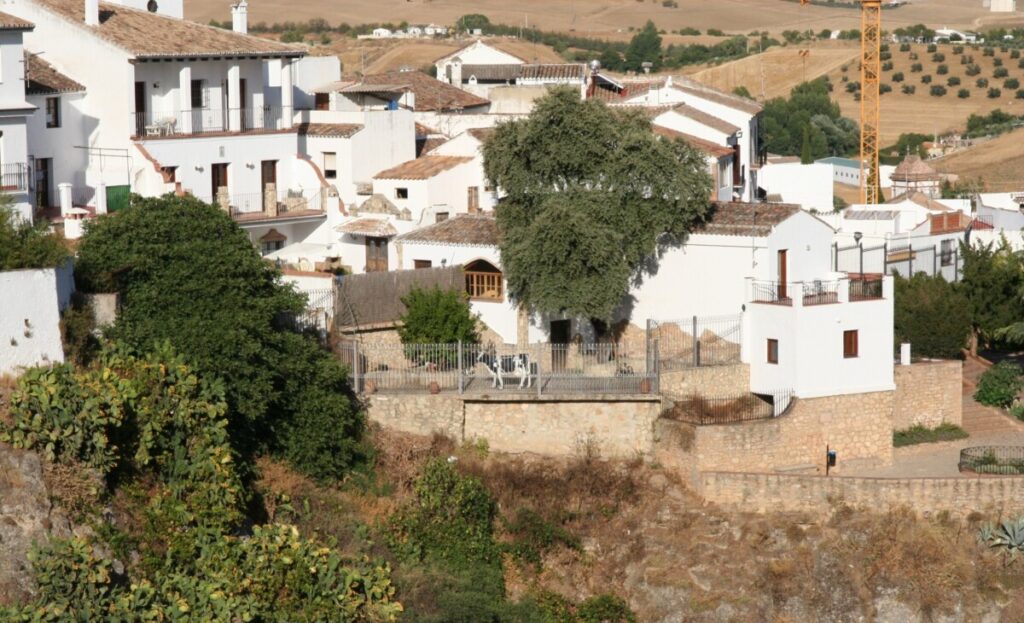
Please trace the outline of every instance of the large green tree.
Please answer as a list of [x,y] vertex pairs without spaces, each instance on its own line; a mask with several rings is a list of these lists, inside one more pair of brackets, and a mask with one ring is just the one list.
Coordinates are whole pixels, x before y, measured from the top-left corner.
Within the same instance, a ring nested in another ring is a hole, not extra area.
[[246,455],[263,450],[277,451],[290,458],[295,466],[318,478],[337,477],[354,459],[363,423],[351,395],[343,367],[313,340],[290,330],[281,319],[304,308],[303,296],[280,283],[278,270],[261,259],[246,235],[223,211],[192,198],[167,197],[152,199],[133,198],[130,208],[92,222],[82,240],[76,273],[84,291],[118,291],[122,297],[122,307],[112,335],[143,352],[167,340],[202,376],[224,380],[234,445]]
[[560,89],[539,100],[529,118],[501,124],[483,148],[487,177],[507,194],[496,212],[503,237],[500,249],[511,295],[535,310],[607,319],[627,293],[632,279],[641,276],[648,261],[656,255],[660,245],[685,235],[707,213],[711,184],[703,155],[683,140],[661,140],[652,133],[649,120],[638,113],[617,111],[596,100],[581,101],[576,90]]
[[894,323],[896,343],[911,342],[915,354],[926,357],[952,359],[960,357],[961,351],[967,343],[971,328],[971,316],[970,305],[965,295],[940,275],[934,276],[919,273],[908,279],[897,275],[895,279],[895,300]]
[[658,71],[662,64],[662,39],[653,21],[648,20],[644,28],[633,37],[625,53],[625,69],[636,71],[642,71],[644,62],[652,63],[651,71]]
[[999,244],[962,245],[960,251],[964,259],[963,273],[959,287],[970,303],[973,329],[977,342],[990,346],[997,341],[1000,331],[1024,319],[1024,299],[1020,296],[1024,290],[1024,257],[1011,249],[1004,237]]
[[801,84],[793,89],[789,98],[776,98],[766,102],[762,123],[766,148],[771,152],[784,155],[803,156],[804,144],[809,144],[810,155],[814,159],[835,155],[846,155],[854,153],[859,145],[859,128],[853,120],[841,116],[840,109],[831,99],[828,84],[824,78]]

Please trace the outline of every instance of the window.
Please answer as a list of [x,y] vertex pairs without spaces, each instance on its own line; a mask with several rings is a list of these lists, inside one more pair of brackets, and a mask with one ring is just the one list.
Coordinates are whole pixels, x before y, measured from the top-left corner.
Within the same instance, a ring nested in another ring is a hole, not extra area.
[[943,240],[941,243],[941,266],[949,266],[953,264],[953,240]]
[[857,330],[846,330],[843,335],[843,346],[844,358],[857,358],[859,355],[859,336]]
[[161,172],[166,183],[174,183],[177,181],[176,176],[177,166],[166,166],[161,168]]
[[427,269],[432,267],[432,260],[414,260],[414,269]]
[[449,216],[449,212],[437,212],[435,218],[435,222],[438,223],[448,220]]
[[409,195],[408,188],[396,188],[395,195],[396,199],[408,199]]
[[479,209],[479,187],[475,186],[472,186],[467,188],[467,204],[469,212],[477,212]]
[[46,126],[48,128],[59,128],[61,125],[60,110],[60,97],[46,97],[45,104]]
[[466,291],[471,299],[498,301],[503,300],[503,275],[499,269],[486,260],[477,260],[465,265]]
[[778,352],[778,339],[767,339],[767,363],[772,364],[778,364],[779,353]]
[[330,109],[330,93],[316,93],[315,96],[314,109],[320,111],[325,111]]
[[261,242],[261,254],[264,256],[268,255],[283,248],[283,241],[272,240],[274,241],[269,241]]
[[332,152],[323,152],[324,173],[325,179],[337,179],[337,164],[336,153]]
[[195,110],[202,109],[208,107],[208,97],[206,87],[206,80],[191,80],[191,107]]

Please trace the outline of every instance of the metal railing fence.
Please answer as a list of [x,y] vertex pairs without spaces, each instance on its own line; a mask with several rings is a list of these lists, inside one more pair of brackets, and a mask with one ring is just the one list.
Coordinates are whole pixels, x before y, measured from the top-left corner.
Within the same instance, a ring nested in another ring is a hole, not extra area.
[[1024,446],[980,446],[961,449],[958,467],[960,472],[970,472],[980,474],[1003,475],[1024,475]]
[[357,391],[363,393],[390,392],[411,392],[504,393],[550,395],[654,394],[658,392],[657,344],[653,344],[653,353],[631,350],[616,344],[535,344],[521,347],[504,344],[398,344],[364,343],[348,339],[339,343],[337,351],[341,359],[349,368]]
[[257,106],[240,108],[206,108],[200,109],[147,111],[131,113],[131,119],[133,136],[141,138],[155,138],[229,132],[270,132],[280,130],[285,125],[284,108],[276,106]]
[[687,319],[655,321],[648,321],[647,338],[649,344],[658,343],[659,369],[663,371],[680,370],[699,367],[739,364],[741,360],[742,328],[742,316],[738,315],[703,317],[693,316]]
[[948,281],[954,282],[959,280],[963,273],[964,259],[959,248],[959,239],[954,244],[943,247],[939,245],[914,245],[910,242],[895,242],[866,248],[863,244],[845,247],[833,246],[833,267],[835,271],[857,274],[871,274],[890,275],[896,272],[905,278],[922,272],[932,276],[941,275]]

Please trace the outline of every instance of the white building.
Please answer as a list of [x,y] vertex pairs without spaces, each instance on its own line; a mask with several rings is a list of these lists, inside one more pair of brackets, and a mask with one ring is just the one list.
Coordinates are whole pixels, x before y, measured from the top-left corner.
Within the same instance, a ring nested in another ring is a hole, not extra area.
[[798,205],[806,210],[821,213],[833,212],[834,208],[834,195],[833,166],[826,164],[814,163],[805,165],[797,162],[774,163],[769,160],[761,169],[758,176],[759,186],[769,200]]
[[24,52],[24,37],[34,29],[32,22],[16,16],[0,12],[0,190],[11,197],[14,209],[25,219],[31,221],[33,217],[27,131],[28,119],[36,110],[26,99]]
[[849,186],[860,187],[861,171],[861,163],[857,160],[849,158],[835,157],[827,157],[816,161],[816,163],[830,165],[833,169],[833,182]]
[[1014,193],[980,193],[977,197],[977,220],[990,226],[996,231],[1017,232],[1024,230],[1024,191]]
[[912,193],[920,193],[932,198],[938,198],[941,194],[941,184],[942,176],[916,155],[908,155],[889,176],[894,197]]
[[391,30],[384,28],[377,28],[372,31],[372,38],[388,38],[394,36]]
[[934,40],[939,41],[943,40],[950,41],[960,41],[968,43],[974,43],[978,40],[978,36],[974,33],[952,29],[945,26],[944,28],[936,29]]
[[518,56],[501,50],[478,39],[466,46],[452,53],[447,54],[435,61],[436,75],[441,81],[454,86],[460,87],[468,77],[463,75],[464,66],[477,67],[491,67],[500,66],[513,67],[526,64],[530,62]]
[[1016,12],[1016,0],[991,0],[990,8],[991,12]]

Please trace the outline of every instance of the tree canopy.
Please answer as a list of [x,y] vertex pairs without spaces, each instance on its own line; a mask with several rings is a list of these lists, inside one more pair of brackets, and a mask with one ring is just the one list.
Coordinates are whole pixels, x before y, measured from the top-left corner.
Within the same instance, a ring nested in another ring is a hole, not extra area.
[[91,222],[80,245],[77,278],[83,291],[119,291],[123,304],[112,336],[143,352],[167,340],[203,376],[224,381],[234,446],[245,454],[260,450],[281,451],[301,470],[318,478],[337,477],[352,462],[363,426],[341,365],[310,338],[291,331],[281,319],[304,308],[303,296],[279,283],[279,271],[261,259],[246,235],[223,211],[192,198],[167,197],[152,199],[133,198],[130,208]]
[[785,155],[802,156],[807,152],[813,160],[834,155],[846,155],[854,153],[859,147],[860,133],[855,121],[841,116],[839,106],[831,101],[829,85],[824,78],[811,82],[807,82],[794,87],[789,98],[776,98],[766,102],[763,123],[765,145],[770,152]]
[[707,213],[711,184],[703,155],[683,140],[663,140],[652,134],[650,122],[640,114],[613,110],[596,100],[581,101],[576,90],[560,89],[539,100],[529,118],[500,124],[484,148],[486,176],[507,194],[496,211],[503,238],[501,245],[502,261],[512,296],[537,311],[608,319],[627,293],[632,279],[641,275],[646,261],[655,255],[664,236],[683,236]]
[[0,194],[0,271],[46,268],[52,268],[64,262],[71,256],[59,237],[49,232],[45,224],[34,225],[20,218],[11,206],[10,196]]
[[961,349],[966,345],[971,327],[971,316],[970,305],[965,295],[941,276],[930,276],[920,272],[909,279],[897,275],[895,279],[895,300],[894,323],[896,343],[911,342],[915,354],[926,357],[952,359],[959,358]]
[[642,30],[633,37],[625,53],[624,69],[635,71],[643,71],[643,63],[648,62],[652,63],[651,71],[658,71],[662,64],[662,39],[653,21],[648,20]]
[[1024,290],[1024,262],[1019,253],[1014,252],[1004,238],[998,245],[992,243],[981,245],[962,245],[961,252],[964,258],[963,273],[959,287],[969,300],[973,327],[980,341],[989,345],[998,340],[997,335],[1002,330],[1024,319],[1024,299],[1020,298]]
[[402,315],[399,336],[404,344],[451,344],[456,342],[475,343],[479,341],[477,318],[472,312],[463,292],[452,290],[443,290],[436,286],[431,289],[415,288],[401,299],[407,311]]

